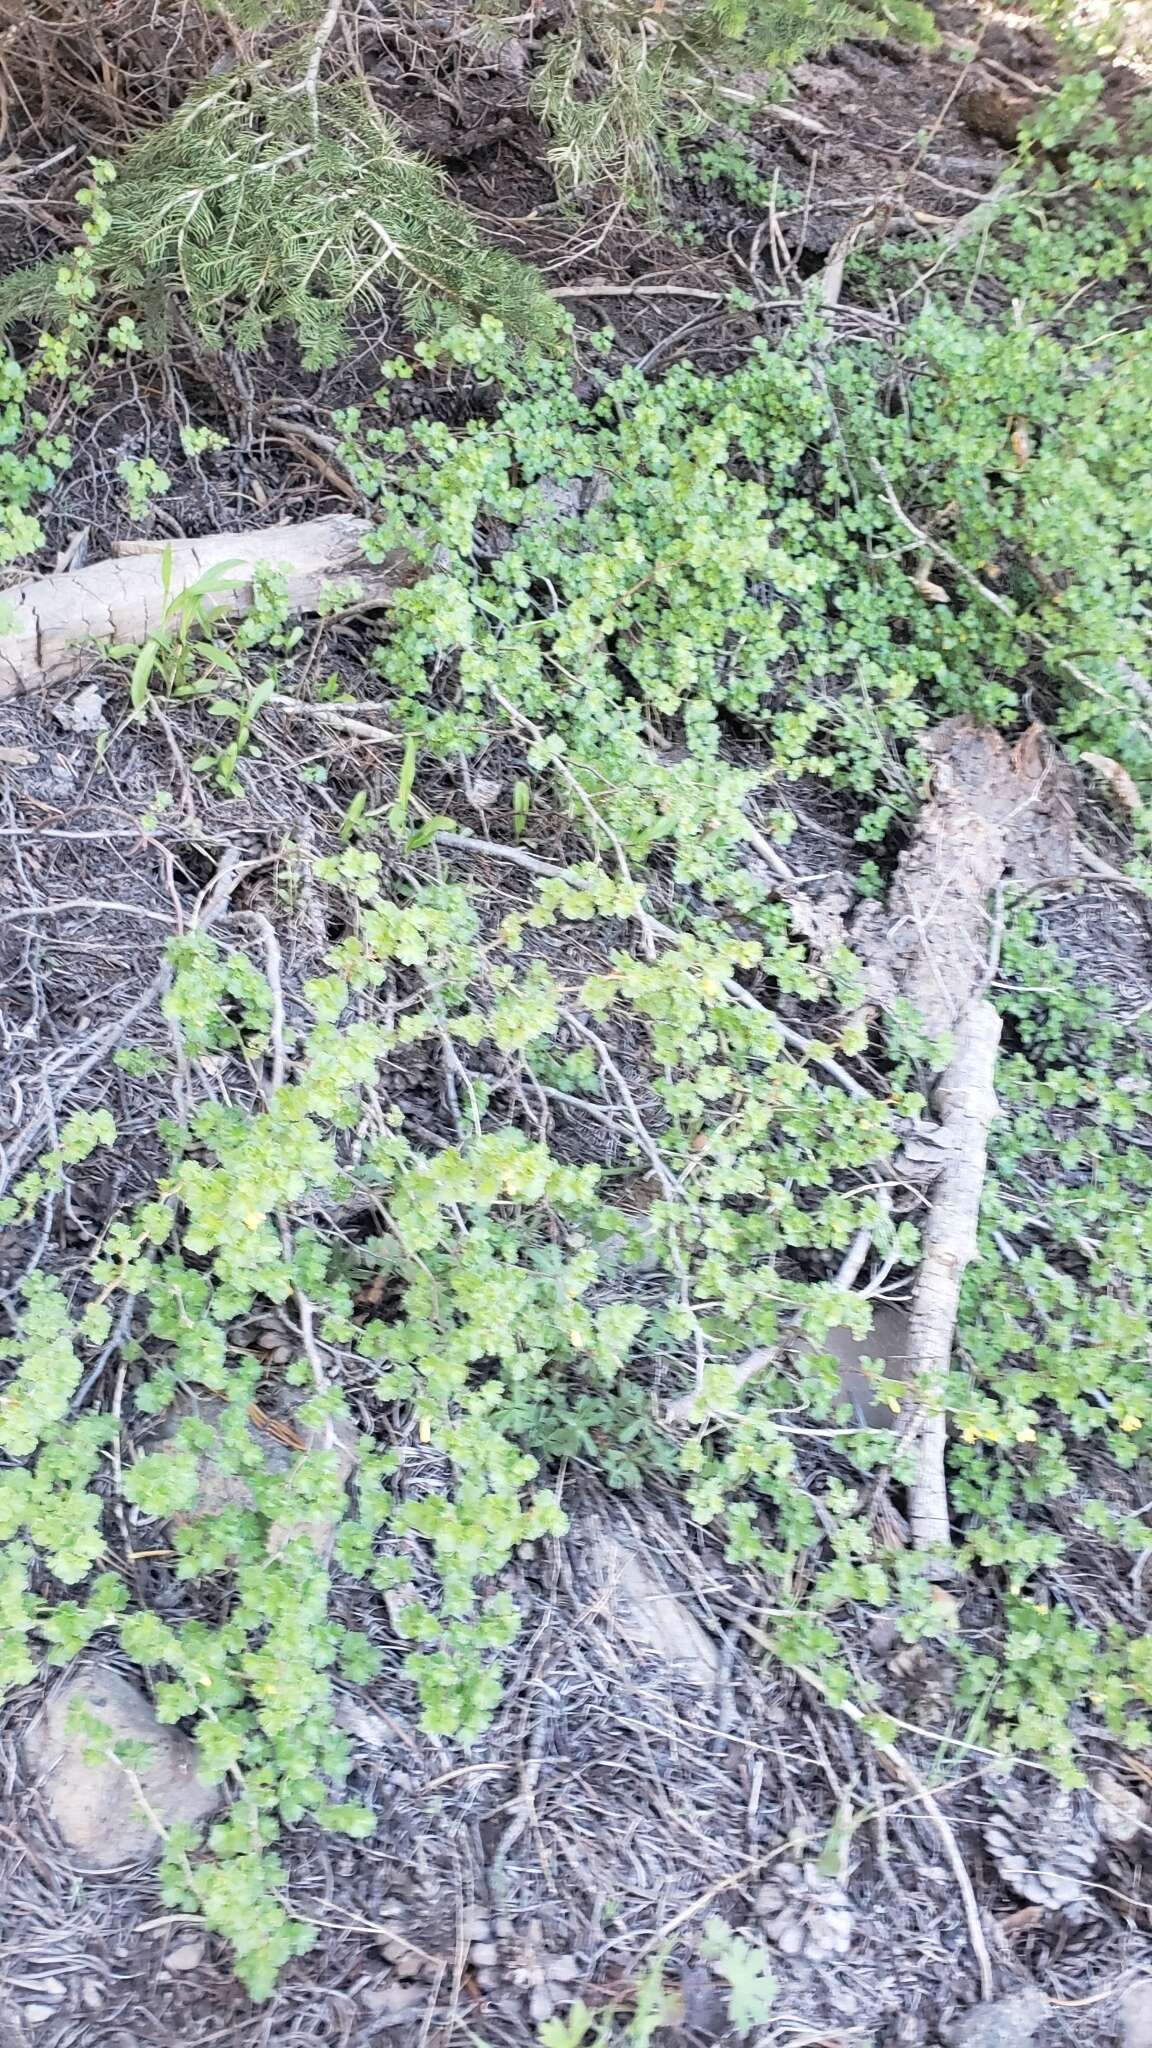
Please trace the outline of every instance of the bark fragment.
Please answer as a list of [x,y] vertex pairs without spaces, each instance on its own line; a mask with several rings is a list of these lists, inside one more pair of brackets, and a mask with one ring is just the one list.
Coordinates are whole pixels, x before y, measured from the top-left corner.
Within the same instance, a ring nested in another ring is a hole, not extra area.
[[874,996],[889,1005],[897,996],[917,1009],[930,1039],[939,1040],[954,1031],[983,974],[989,953],[990,902],[1006,874],[1023,883],[1073,874],[1077,781],[1040,726],[1033,725],[1011,748],[998,733],[960,717],[944,721],[919,743],[933,764],[931,793],[897,869],[885,907],[869,906],[854,921],[852,938],[865,963]]

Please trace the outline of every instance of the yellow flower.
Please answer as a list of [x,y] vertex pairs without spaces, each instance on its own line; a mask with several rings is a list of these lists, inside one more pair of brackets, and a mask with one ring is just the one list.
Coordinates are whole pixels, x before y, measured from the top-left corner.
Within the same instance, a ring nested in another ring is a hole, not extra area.
[[1016,1443],[1032,1443],[1037,1440],[1035,1428],[1026,1425],[1016,1431]]
[[251,1231],[255,1231],[261,1225],[264,1220],[263,1212],[252,1210],[245,1213],[243,1220],[246,1227]]
[[1119,1426],[1122,1431],[1129,1434],[1134,1433],[1142,1427],[1142,1420],[1139,1416],[1129,1413],[1120,1419]]

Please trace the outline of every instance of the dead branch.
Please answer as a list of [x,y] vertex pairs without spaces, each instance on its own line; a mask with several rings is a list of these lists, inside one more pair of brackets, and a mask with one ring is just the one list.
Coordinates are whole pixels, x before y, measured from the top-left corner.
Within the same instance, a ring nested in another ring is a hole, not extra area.
[[[951,1537],[945,1476],[946,1414],[943,1389],[950,1365],[960,1290],[964,1272],[975,1253],[980,1205],[986,1169],[988,1128],[997,1111],[993,1081],[1002,1020],[990,1001],[980,997],[969,1004],[956,1030],[954,1054],[936,1088],[935,1101],[941,1122],[941,1144],[946,1162],[939,1176],[923,1237],[923,1253],[910,1318],[910,1356],[916,1379],[909,1437],[916,1435],[919,1463],[909,1499],[909,1516],[915,1548],[929,1554],[949,1552]],[[931,1576],[947,1576],[951,1568],[943,1556],[929,1562]]]
[[265,564],[284,580],[291,611],[318,610],[327,585],[354,576],[365,595],[382,600],[412,577],[412,567],[401,554],[392,554],[381,563],[369,563],[361,547],[372,523],[351,515],[337,514],[295,525],[258,531],[210,535],[107,560],[81,569],[28,580],[0,594],[0,619],[11,612],[12,622],[0,634],[0,701],[73,676],[89,662],[96,647],[109,644],[140,645],[163,624],[166,604],[211,569],[222,574],[208,601],[232,614],[242,614],[251,603],[253,572]]
[[1073,840],[1078,784],[1040,726],[1033,726],[1010,748],[997,733],[962,718],[948,719],[922,739],[921,748],[933,763],[932,794],[922,810],[911,842],[900,857],[885,907],[864,905],[851,923],[851,944],[864,962],[872,998],[888,1005],[896,996],[913,1005],[928,1037],[935,1042],[951,1035],[984,980],[992,925],[989,907],[1006,876],[1025,885],[1074,873]]
[[944,1403],[963,1270],[974,1255],[990,1123],[996,1112],[994,1074],[1001,1024],[985,993],[998,944],[999,916],[988,907],[1000,902],[1006,875],[1025,884],[1070,870],[1077,793],[1075,780],[1040,727],[1031,727],[1011,749],[996,733],[961,718],[945,721],[921,743],[933,763],[933,787],[908,848],[901,855],[884,910],[857,915],[852,936],[864,959],[873,994],[883,1003],[899,997],[913,1005],[930,1040],[951,1042],[952,1051],[933,1092],[942,1128],[936,1143],[942,1159],[924,1232],[922,1261],[913,1296],[906,1353],[911,1396],[901,1418],[901,1440],[917,1448],[917,1468],[908,1506],[913,1540],[932,1576],[949,1576],[950,1527],[945,1472],[947,1421]]
[[[171,963],[166,959],[156,975],[126,1010],[95,1034],[84,1057],[78,1061],[54,1096],[45,1084],[43,1103],[6,1154],[0,1151],[0,1196],[8,1191],[22,1165],[36,1149],[63,1104],[95,1068],[101,1064],[134,1023],[164,995],[171,979]],[[238,848],[226,843],[213,881],[198,903],[190,920],[191,927],[205,932],[224,913],[236,886],[248,869],[240,863]]]

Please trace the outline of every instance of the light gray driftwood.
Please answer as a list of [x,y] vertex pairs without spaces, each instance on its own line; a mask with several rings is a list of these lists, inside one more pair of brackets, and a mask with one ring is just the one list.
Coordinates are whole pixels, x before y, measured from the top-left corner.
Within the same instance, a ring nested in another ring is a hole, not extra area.
[[[141,645],[162,624],[165,606],[164,545],[150,543],[80,569],[30,579],[0,593],[0,700],[71,678],[86,667],[101,644]],[[327,586],[355,577],[365,599],[383,598],[411,578],[411,566],[400,553],[370,564],[362,550],[372,523],[350,514],[337,514],[293,525],[174,541],[169,545],[168,598],[191,586],[207,569],[222,571],[208,602],[242,614],[250,604],[254,569],[265,564],[285,580],[291,612],[317,610]]]

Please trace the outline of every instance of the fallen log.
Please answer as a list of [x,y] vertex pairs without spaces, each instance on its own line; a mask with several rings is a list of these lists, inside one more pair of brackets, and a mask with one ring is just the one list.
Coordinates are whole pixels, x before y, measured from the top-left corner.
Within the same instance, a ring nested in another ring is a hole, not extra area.
[[336,514],[297,524],[253,531],[216,534],[133,550],[77,570],[33,578],[0,593],[0,701],[72,677],[89,665],[101,644],[142,645],[163,623],[166,605],[208,572],[216,572],[207,602],[235,616],[251,604],[253,572],[264,564],[284,580],[291,612],[316,611],[330,585],[354,577],[364,598],[382,600],[413,577],[413,565],[400,551],[379,562],[368,562],[362,549],[372,523],[350,514]]

